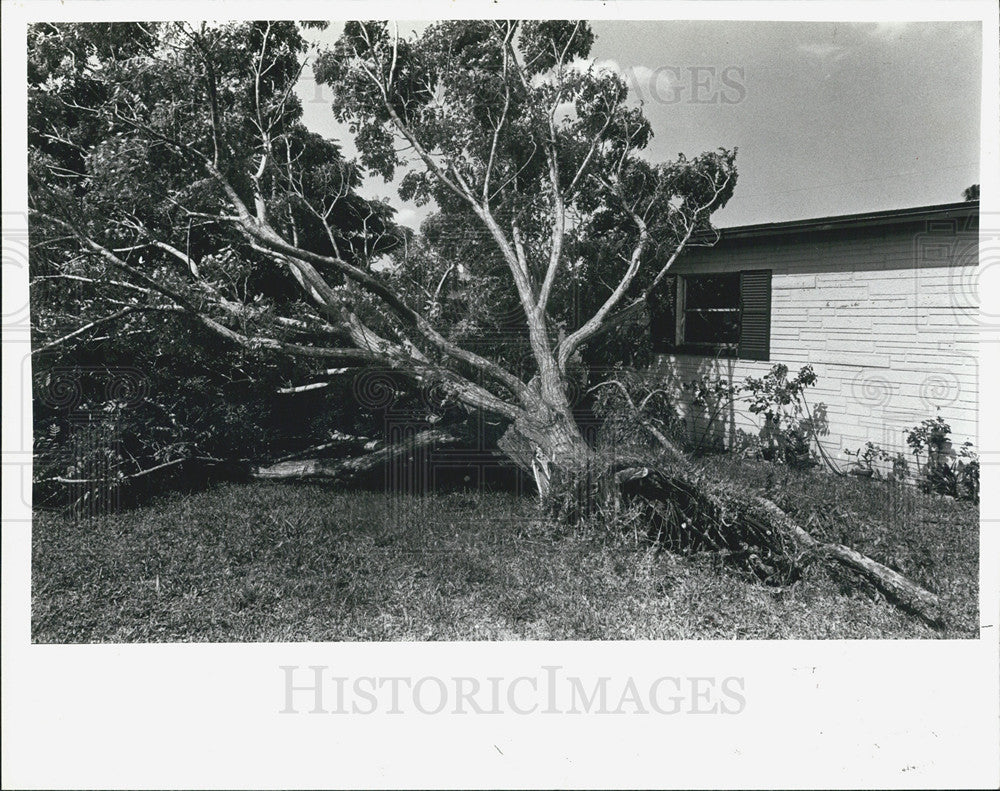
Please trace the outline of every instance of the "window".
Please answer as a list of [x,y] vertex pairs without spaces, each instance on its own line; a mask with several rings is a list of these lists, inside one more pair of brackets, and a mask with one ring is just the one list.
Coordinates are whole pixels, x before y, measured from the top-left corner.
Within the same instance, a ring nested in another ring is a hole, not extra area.
[[738,345],[740,328],[740,273],[682,277],[679,284],[678,304],[682,306],[682,316],[680,324],[681,344],[695,350],[702,348],[708,352],[733,349]]
[[759,360],[769,360],[771,270],[747,270],[742,272],[699,275],[680,275],[665,279],[664,287],[650,301],[654,347],[657,351],[719,356],[728,356]]

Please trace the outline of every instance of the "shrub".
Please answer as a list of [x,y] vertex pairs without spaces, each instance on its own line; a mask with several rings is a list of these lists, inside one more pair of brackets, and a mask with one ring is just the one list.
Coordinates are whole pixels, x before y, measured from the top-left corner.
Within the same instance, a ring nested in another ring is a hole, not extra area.
[[971,442],[965,442],[959,452],[960,459],[956,462],[957,493],[959,498],[971,500],[978,503],[980,490],[980,464],[978,456],[973,450]]
[[903,481],[909,476],[909,465],[903,453],[898,453],[894,456],[877,444],[867,441],[863,449],[852,451],[846,448],[844,450],[845,454],[855,458],[848,472],[852,475],[880,480],[883,478],[879,463],[891,463],[891,469],[887,476],[889,481]]
[[651,371],[620,371],[616,377],[591,389],[595,391],[594,411],[602,421],[602,448],[649,444],[652,427],[678,444],[697,451],[711,444],[708,438],[717,436],[718,423],[726,408],[738,399],[748,401],[750,413],[762,415],[765,420],[757,436],[737,429],[729,449],[745,457],[757,458],[797,467],[813,467],[812,442],[826,425],[820,404],[815,417],[810,414],[803,395],[806,388],[815,384],[816,376],[811,365],[803,366],[794,377],[789,378],[787,365],[775,364],[765,376],[759,378],[747,377],[743,383],[733,383],[723,376],[704,375],[681,385],[691,407],[700,411],[701,423],[693,420],[698,413],[691,411],[692,424],[688,432],[678,410],[675,394],[666,389],[663,380]]
[[[920,472],[920,485],[923,490],[978,502],[979,496],[979,460],[971,442],[964,442],[957,452],[952,446],[950,425],[939,415],[932,419],[927,419],[908,431],[906,441],[917,461]],[[925,453],[927,458],[922,467],[920,460]]]
[[733,383],[723,376],[710,376],[706,374],[699,378],[683,384],[682,389],[686,391],[691,405],[704,410],[705,424],[700,434],[690,442],[696,450],[704,447],[708,438],[717,436],[716,431],[719,417],[724,414],[725,408],[733,402],[741,390],[741,385]]
[[750,412],[764,417],[764,424],[761,429],[760,455],[765,459],[798,467],[814,466],[810,450],[813,427],[804,404],[803,395],[806,388],[815,385],[816,376],[811,365],[803,366],[793,378],[789,379],[787,365],[775,364],[763,378],[747,377],[741,388],[747,395]]

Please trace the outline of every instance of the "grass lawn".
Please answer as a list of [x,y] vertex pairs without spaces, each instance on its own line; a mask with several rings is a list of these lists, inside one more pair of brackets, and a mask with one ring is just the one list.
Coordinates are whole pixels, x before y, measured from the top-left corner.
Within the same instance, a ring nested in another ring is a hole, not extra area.
[[942,596],[951,624],[940,632],[816,566],[789,589],[770,588],[719,567],[710,556],[677,557],[597,524],[586,530],[565,530],[538,519],[534,500],[505,493],[457,493],[398,498],[371,491],[338,491],[324,485],[230,484],[196,494],[166,496],[145,507],[79,523],[59,514],[37,512],[33,525],[32,631],[35,642],[587,639],[978,637],[978,507],[876,482],[795,471],[763,463],[714,458],[704,462],[713,472],[766,493],[818,537],[843,542],[898,570]]

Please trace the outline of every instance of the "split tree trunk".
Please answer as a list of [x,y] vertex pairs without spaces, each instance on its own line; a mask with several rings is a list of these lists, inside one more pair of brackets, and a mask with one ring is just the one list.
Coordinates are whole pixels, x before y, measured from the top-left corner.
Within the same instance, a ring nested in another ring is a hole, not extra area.
[[550,515],[573,520],[592,511],[597,504],[619,508],[624,501],[642,500],[649,506],[648,517],[659,525],[649,535],[665,542],[669,522],[675,528],[667,545],[708,548],[745,568],[767,583],[786,584],[798,578],[807,566],[815,561],[844,568],[880,591],[890,601],[935,627],[944,625],[943,609],[937,596],[910,581],[897,572],[844,545],[821,542],[806,531],[774,503],[751,492],[740,491],[693,475],[686,455],[661,435],[655,436],[670,460],[661,470],[642,465],[603,462],[587,444],[571,416],[547,413],[540,419],[518,421],[501,439],[500,448],[519,466],[534,473],[540,496]]
[[540,498],[544,503],[551,498],[554,485],[586,467],[593,454],[569,411],[564,412],[548,409],[541,409],[529,418],[519,420],[511,425],[498,443],[501,450],[521,469],[533,475]]
[[774,522],[788,532],[802,549],[822,558],[828,562],[836,563],[861,577],[876,587],[889,600],[918,615],[932,625],[939,626],[943,624],[943,614],[940,601],[937,596],[911,582],[897,572],[842,544],[822,543],[790,519],[787,514],[770,501],[763,498],[756,498],[775,518]]
[[[678,476],[654,471],[644,466],[619,468],[614,477],[619,496],[630,483],[634,494],[645,500],[661,523],[681,520],[682,533],[672,537],[676,541],[707,544],[730,559],[737,559],[764,582],[783,577],[786,582],[798,576],[808,563],[818,560],[843,567],[875,587],[890,601],[935,627],[944,626],[944,612],[938,597],[908,580],[897,572],[846,546],[817,540],[770,500],[750,492],[737,492],[719,485],[714,489],[706,480],[694,485],[688,475]],[[684,453],[644,418],[623,385],[616,382],[636,419],[654,437],[674,466],[683,471],[689,469]],[[660,479],[649,486],[649,477]],[[672,509],[664,515],[663,505]]]

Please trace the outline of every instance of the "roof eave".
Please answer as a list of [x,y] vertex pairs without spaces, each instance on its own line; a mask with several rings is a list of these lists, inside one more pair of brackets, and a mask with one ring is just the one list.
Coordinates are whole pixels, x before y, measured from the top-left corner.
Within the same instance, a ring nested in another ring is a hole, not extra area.
[[807,232],[811,233],[883,225],[901,224],[920,221],[952,219],[978,214],[979,200],[918,207],[772,223],[737,226],[719,229],[719,241],[724,241],[756,237],[776,236]]

